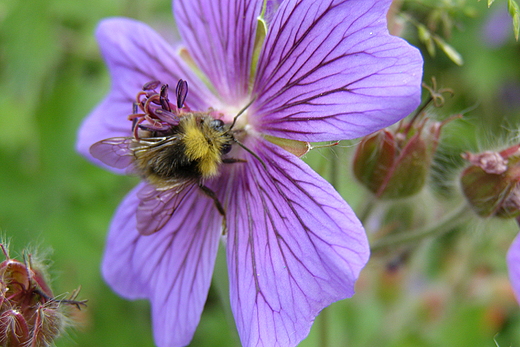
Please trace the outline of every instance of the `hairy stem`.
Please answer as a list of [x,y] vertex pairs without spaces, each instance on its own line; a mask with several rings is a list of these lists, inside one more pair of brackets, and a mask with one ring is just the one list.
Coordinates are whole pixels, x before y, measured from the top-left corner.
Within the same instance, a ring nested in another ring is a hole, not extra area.
[[437,222],[427,226],[414,229],[410,231],[384,237],[372,243],[371,251],[374,252],[390,247],[408,243],[429,237],[441,235],[450,231],[456,226],[465,222],[473,215],[468,205],[464,204],[449,214],[445,216]]

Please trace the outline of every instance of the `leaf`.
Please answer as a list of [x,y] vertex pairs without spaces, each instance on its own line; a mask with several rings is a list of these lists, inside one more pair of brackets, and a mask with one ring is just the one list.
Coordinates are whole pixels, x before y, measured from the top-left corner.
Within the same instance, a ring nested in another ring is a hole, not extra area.
[[256,74],[256,70],[261,50],[267,34],[267,24],[263,18],[259,17],[257,20],[257,26],[254,47],[252,61],[250,69],[250,84],[252,85],[254,81]]
[[492,5],[495,0],[488,0],[488,8]]
[[454,63],[460,66],[462,66],[464,62],[462,56],[450,45],[443,40],[443,39],[436,35],[434,35],[433,38],[435,42],[444,52]]
[[509,12],[513,19],[513,27],[516,41],[520,40],[519,39],[520,29],[520,8],[518,4],[517,4],[515,0],[508,0],[508,8]]
[[434,41],[433,41],[431,32],[429,31],[427,27],[421,24],[417,24],[419,25],[417,26],[419,39],[426,45],[427,50],[430,55],[430,56],[434,57],[436,52],[435,47]]

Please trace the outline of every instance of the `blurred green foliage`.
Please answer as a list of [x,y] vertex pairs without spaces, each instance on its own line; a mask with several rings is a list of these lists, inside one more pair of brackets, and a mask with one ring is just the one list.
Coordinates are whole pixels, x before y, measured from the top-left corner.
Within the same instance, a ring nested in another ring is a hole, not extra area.
[[[0,118],[3,129],[0,138],[0,231],[10,242],[12,255],[29,245],[46,250],[51,249],[53,288],[56,294],[68,292],[81,285],[80,299],[88,299],[88,307],[77,314],[78,326],[56,342],[56,346],[154,346],[147,302],[127,302],[118,297],[104,284],[99,271],[106,232],[112,215],[123,196],[136,182],[136,178],[116,176],[90,164],[74,151],[76,133],[81,121],[106,93],[110,82],[94,38],[95,23],[107,16],[129,16],[146,22],[167,35],[175,36],[170,2],[163,0],[70,1],[66,0],[5,0],[0,3]],[[520,346],[520,311],[508,285],[505,264],[505,253],[517,230],[513,223],[477,220],[466,232],[422,242],[413,248],[401,248],[373,257],[358,284],[356,296],[325,309],[302,346],[489,346],[495,346],[494,337],[500,346]],[[483,41],[485,22],[506,1],[498,0],[488,10],[486,1],[424,0],[403,2],[403,36],[422,49],[425,59],[425,82],[435,75],[440,86],[452,88],[455,94],[442,109],[432,111],[440,120],[464,111],[464,118],[447,126],[436,163],[438,168],[434,185],[448,196],[458,189],[454,181],[461,164],[460,151],[495,148],[518,139],[518,122],[520,118],[520,46],[514,40],[512,27],[508,38],[501,46],[491,47]],[[317,149],[305,158],[316,170],[330,179],[355,208],[362,206],[368,194],[351,178],[349,157],[353,146],[340,146],[334,149]],[[218,285],[212,289],[192,346],[238,346],[233,325],[219,299]],[[462,55],[465,64],[460,67],[439,51],[432,58],[424,44],[424,27]],[[428,213],[430,197],[421,196],[421,203],[413,205]],[[424,26],[421,33],[405,18],[411,18]]]

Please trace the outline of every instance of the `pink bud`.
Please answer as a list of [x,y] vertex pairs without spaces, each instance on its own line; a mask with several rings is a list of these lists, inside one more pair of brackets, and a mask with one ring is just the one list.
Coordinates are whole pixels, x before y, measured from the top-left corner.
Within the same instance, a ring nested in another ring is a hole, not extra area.
[[84,302],[74,300],[76,293],[74,293],[70,300],[56,300],[41,269],[32,263],[32,259],[29,254],[25,262],[10,258],[4,245],[0,244],[0,248],[3,250],[6,260],[0,263],[0,346],[19,347],[38,347],[49,346],[64,328],[67,311],[62,308],[66,306],[61,304],[71,304],[79,308]]
[[428,122],[428,118],[418,124],[414,119],[408,123],[401,123],[396,130],[386,129],[379,131],[364,138],[358,146],[354,158],[354,174],[363,184],[379,198],[384,199],[392,199],[409,197],[419,192],[425,184],[430,169],[433,156],[436,150],[442,126],[447,122]]
[[476,213],[483,217],[495,216],[505,218],[512,218],[520,215],[520,154],[518,150],[520,146],[516,145],[501,152],[494,152],[488,151],[478,154],[467,153],[462,156],[471,164],[461,173],[461,184],[462,190],[468,202]]
[[21,312],[15,309],[2,309],[2,313],[0,315],[0,346],[8,346],[12,347],[25,346],[29,340],[30,336],[30,331],[24,316]]

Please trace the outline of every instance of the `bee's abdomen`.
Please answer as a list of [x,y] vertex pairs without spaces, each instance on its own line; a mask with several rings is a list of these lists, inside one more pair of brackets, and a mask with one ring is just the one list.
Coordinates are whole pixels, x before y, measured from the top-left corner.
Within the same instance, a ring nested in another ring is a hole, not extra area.
[[162,182],[166,183],[172,180],[177,180],[199,178],[201,175],[199,171],[199,162],[196,160],[192,160],[186,156],[186,151],[183,143],[179,142],[174,146],[165,147],[149,156],[145,155],[137,159],[136,162],[137,166],[145,177],[154,184],[160,186]]

